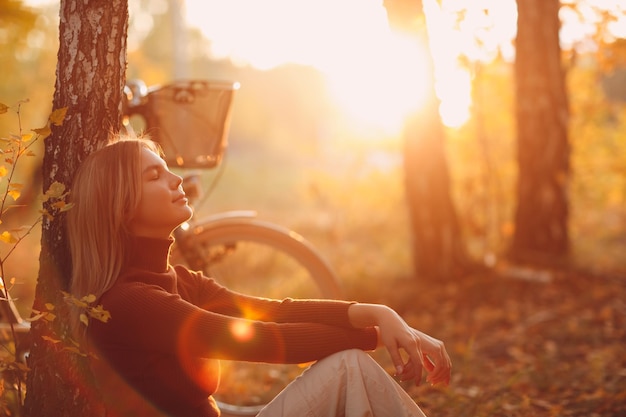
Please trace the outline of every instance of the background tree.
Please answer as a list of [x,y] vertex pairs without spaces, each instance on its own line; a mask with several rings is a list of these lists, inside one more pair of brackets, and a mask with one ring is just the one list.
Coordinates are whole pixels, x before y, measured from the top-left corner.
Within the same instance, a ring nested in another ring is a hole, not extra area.
[[[61,0],[60,7],[59,46],[56,83],[53,104],[54,109],[67,108],[66,118],[62,126],[53,129],[51,136],[46,139],[43,170],[45,191],[55,182],[70,186],[75,171],[82,159],[108,138],[110,132],[121,128],[121,99],[125,81],[128,10],[127,0]],[[42,230],[40,268],[33,309],[44,312],[53,304],[58,318],[52,322],[41,320],[34,322],[32,328],[32,343],[28,364],[31,369],[28,376],[25,415],[35,417],[41,415],[41,411],[54,412],[55,416],[99,416],[98,406],[91,398],[84,376],[85,363],[81,357],[66,349],[70,346],[62,342],[69,336],[64,312],[66,308],[60,291],[69,289],[71,263],[66,239],[64,215],[60,214],[51,219],[44,219]],[[63,341],[52,344],[46,337]]]
[[515,230],[510,254],[515,258],[534,258],[566,254],[569,246],[567,189],[570,173],[570,147],[568,141],[568,107],[564,71],[562,66],[559,39],[559,0],[517,0],[518,26],[516,42],[515,76],[516,84],[517,154],[518,167],[517,204],[515,215]]
[[[427,83],[425,104],[408,121],[403,132],[404,154],[405,187],[410,221],[413,259],[416,277],[443,279],[468,266],[468,258],[450,191],[450,178],[444,146],[445,139],[444,128],[439,113],[440,101],[436,95],[434,83],[434,64],[431,53],[426,53],[430,59],[428,63],[428,78],[422,82]],[[394,28],[418,39],[421,45],[429,52],[427,29],[422,1],[404,0],[386,0],[384,3],[390,24]]]

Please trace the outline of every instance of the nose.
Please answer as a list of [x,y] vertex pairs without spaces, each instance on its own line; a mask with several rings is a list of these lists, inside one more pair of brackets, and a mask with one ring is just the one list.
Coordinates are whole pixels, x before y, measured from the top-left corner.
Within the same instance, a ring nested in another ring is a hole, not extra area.
[[183,181],[182,177],[174,173],[172,173],[170,172],[172,176],[172,188],[177,188],[181,185]]

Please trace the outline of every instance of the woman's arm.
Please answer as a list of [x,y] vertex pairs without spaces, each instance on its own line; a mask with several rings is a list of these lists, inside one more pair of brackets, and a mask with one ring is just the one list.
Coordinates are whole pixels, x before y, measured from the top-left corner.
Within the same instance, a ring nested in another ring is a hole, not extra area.
[[[409,326],[395,311],[385,305],[357,303],[351,305],[348,310],[349,320],[354,327],[360,328],[376,326],[379,332],[378,346],[384,346],[388,351],[390,355],[398,376],[403,380],[409,380],[414,379],[418,385],[421,381],[423,367],[428,373],[426,380],[433,385],[441,383],[448,385],[450,380],[451,362],[443,342]],[[401,355],[402,350],[409,356],[405,364]]]

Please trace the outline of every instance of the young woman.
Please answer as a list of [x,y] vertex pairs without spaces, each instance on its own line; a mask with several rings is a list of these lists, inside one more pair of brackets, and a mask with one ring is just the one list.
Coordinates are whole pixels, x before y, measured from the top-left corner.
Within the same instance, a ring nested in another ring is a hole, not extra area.
[[219,416],[219,410],[211,396],[219,386],[219,359],[277,363],[295,363],[316,362],[263,409],[259,416],[384,416],[395,417],[424,415],[415,403],[387,373],[364,352],[385,346],[401,380],[421,381],[423,368],[428,374],[426,380],[432,384],[449,384],[451,364],[443,343],[411,327],[395,312],[387,306],[332,300],[275,300],[248,296],[230,291],[202,274],[168,262],[173,230],[193,215],[181,185],[181,178],[168,170],[157,145],[147,139],[118,138],[87,157],[77,172],[71,194],[73,205],[67,220],[73,266],[72,293],[79,298],[92,293],[112,317],[106,322],[91,320],[85,331],[76,311],[73,322],[98,357],[91,362],[95,379],[110,416],[157,416],[200,417]]

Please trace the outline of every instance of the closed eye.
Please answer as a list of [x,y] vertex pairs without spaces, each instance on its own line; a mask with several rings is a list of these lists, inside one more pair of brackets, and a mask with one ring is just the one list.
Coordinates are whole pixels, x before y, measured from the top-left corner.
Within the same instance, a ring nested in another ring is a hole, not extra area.
[[147,170],[146,170],[144,174],[144,178],[149,181],[155,181],[159,179],[160,177],[160,170],[156,167],[152,167]]

